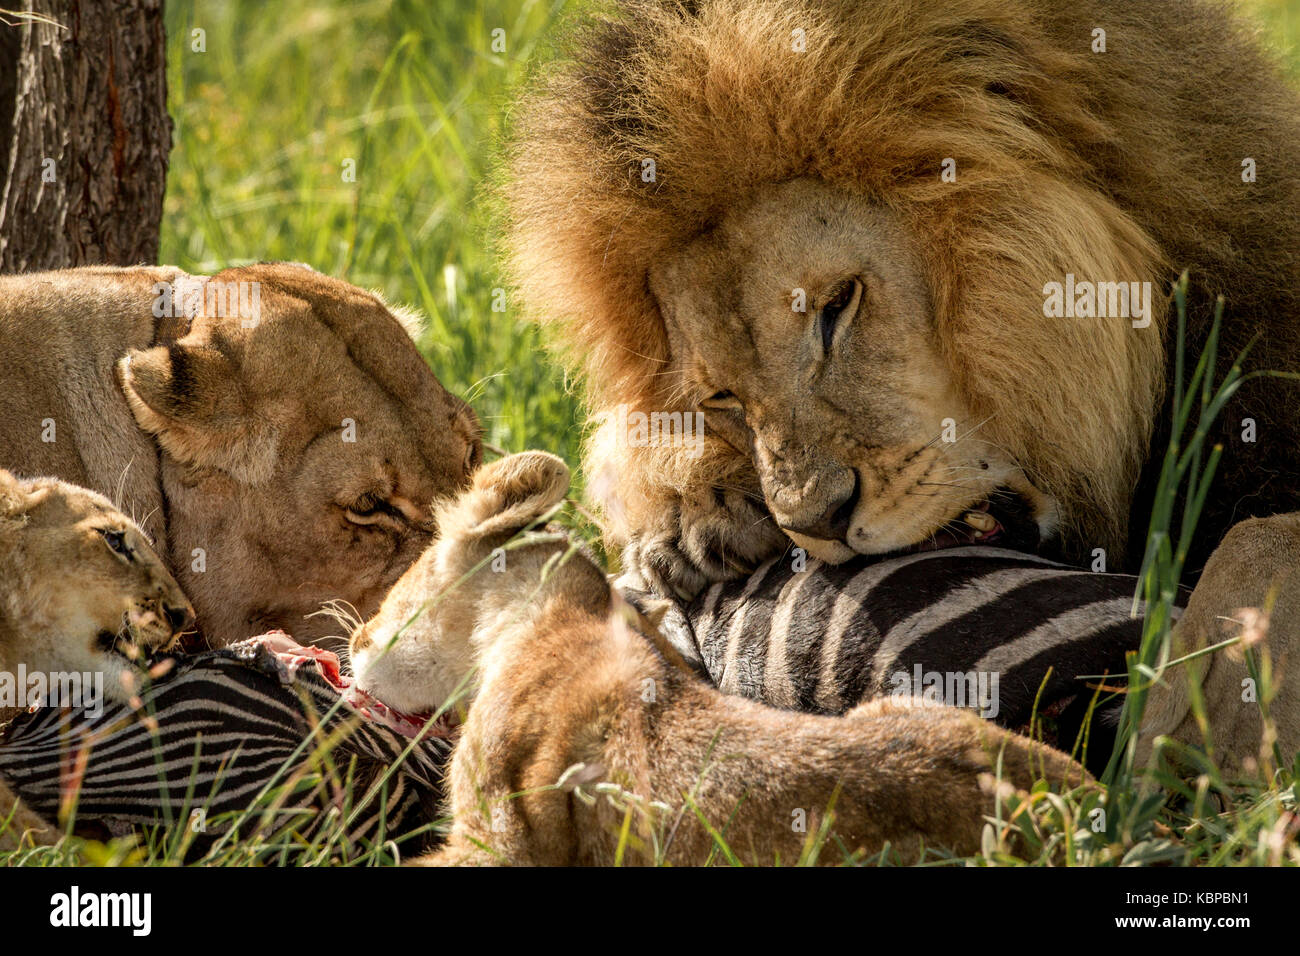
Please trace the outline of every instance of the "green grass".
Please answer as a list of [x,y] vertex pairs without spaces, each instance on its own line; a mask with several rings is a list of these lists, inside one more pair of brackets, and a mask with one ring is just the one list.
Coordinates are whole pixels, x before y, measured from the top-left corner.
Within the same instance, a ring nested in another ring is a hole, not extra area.
[[[299,261],[423,310],[430,322],[421,345],[444,386],[472,401],[484,424],[488,441],[510,451],[543,447],[575,462],[582,434],[576,399],[558,367],[547,360],[537,329],[522,322],[507,298],[504,311],[494,311],[494,291],[505,287],[497,271],[491,220],[483,186],[509,106],[507,92],[519,79],[564,4],[555,0],[497,0],[448,4],[411,0],[392,2],[178,2],[166,4],[171,112],[176,126],[162,232],[161,260],[203,273],[258,259]],[[492,52],[494,29],[504,29],[505,53]],[[195,29],[203,30],[206,53],[192,50]],[[355,182],[344,181],[344,163],[355,163]]]
[[[176,127],[162,231],[162,260],[199,273],[257,260],[298,260],[424,310],[430,322],[421,346],[444,385],[473,402],[491,443],[509,450],[548,448],[576,465],[582,433],[577,397],[545,352],[538,330],[522,322],[507,298],[504,311],[493,311],[494,296],[504,285],[497,266],[491,211],[483,192],[498,136],[510,113],[510,91],[528,69],[565,6],[563,0],[392,0],[291,0],[268,5],[254,0],[170,0],[167,7],[170,108]],[[1002,807],[990,821],[981,855],[956,861],[935,850],[935,864],[1300,864],[1294,833],[1297,767],[1278,766],[1265,785],[1235,786],[1210,764],[1189,782],[1161,770],[1146,790],[1128,749],[1119,749],[1107,792],[1087,787],[1061,796],[1037,789],[1027,800]],[[162,864],[178,860],[176,835],[160,831],[140,843],[67,840],[57,847],[23,851],[0,864]],[[281,862],[313,864],[328,860],[337,835],[325,832],[305,842],[283,832],[223,847],[208,863],[241,866],[269,853]],[[1300,76],[1300,0],[1246,0],[1298,80]],[[1159,601],[1177,570],[1176,556],[1156,538],[1146,596]],[[1157,615],[1131,674],[1143,680],[1165,645],[1167,616]],[[1177,474],[1169,489],[1193,486],[1213,451],[1206,449]],[[814,862],[840,850],[813,832],[799,863]],[[591,795],[626,807],[630,816],[649,812],[626,793],[607,791]],[[716,821],[719,864],[738,858],[726,843],[725,821]],[[389,864],[393,854],[375,847],[347,862]],[[493,29],[504,29],[505,52],[492,51]],[[194,29],[203,29],[206,53],[192,50]],[[344,181],[344,164],[354,161],[357,181]],[[1172,512],[1160,533],[1174,532],[1180,518]],[[318,783],[309,773],[293,786]]]

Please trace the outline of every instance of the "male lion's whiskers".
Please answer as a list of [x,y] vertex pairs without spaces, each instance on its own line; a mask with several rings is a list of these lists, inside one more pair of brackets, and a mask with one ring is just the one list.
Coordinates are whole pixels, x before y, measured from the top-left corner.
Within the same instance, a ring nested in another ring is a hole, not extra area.
[[[675,378],[672,382],[669,391],[665,397],[667,405],[671,406],[675,405],[689,394],[689,384],[679,378]],[[673,375],[676,373],[666,370],[654,373],[654,377],[659,377]]]
[[653,357],[637,351],[624,345],[619,347],[624,351],[650,362],[654,362],[667,365],[668,360],[666,359]]
[[990,414],[973,426],[963,435],[959,437],[959,441],[964,439],[972,435],[986,424],[993,419],[994,415]]
[[[970,428],[965,434],[957,437],[953,444],[966,440],[977,431],[995,417],[991,414]],[[933,438],[924,444],[918,451],[923,451],[931,447],[937,442],[941,440],[946,432],[946,428],[940,430],[938,434]],[[954,422],[956,427],[960,427],[964,422]]]
[[971,502],[970,496],[958,496],[936,491],[937,492],[922,492],[909,489],[904,492],[904,495],[925,497],[931,499],[938,499],[964,507],[969,505]]
[[1000,451],[1010,459],[1014,464],[1016,461],[1016,456],[1008,449],[1004,446],[1000,444],[987,439],[979,438],[971,438],[970,441],[987,445]]
[[739,494],[751,502],[758,502],[766,509],[766,500],[762,494],[741,486],[724,483],[715,483],[714,487],[724,491],[731,491]]

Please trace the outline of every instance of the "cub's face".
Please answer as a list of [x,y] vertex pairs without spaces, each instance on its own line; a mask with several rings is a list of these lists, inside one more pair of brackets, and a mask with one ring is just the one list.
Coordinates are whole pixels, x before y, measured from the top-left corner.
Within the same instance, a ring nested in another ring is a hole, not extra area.
[[[438,709],[459,692],[473,692],[477,665],[492,643],[536,597],[546,563],[568,547],[564,535],[544,535],[525,546],[505,550],[512,536],[543,520],[564,498],[570,479],[568,468],[559,458],[543,452],[524,452],[493,462],[478,470],[469,489],[442,504],[437,511],[438,538],[390,590],[375,616],[351,634],[349,651],[358,690],[399,711],[414,715]],[[607,592],[602,574],[593,570],[598,587]],[[550,580],[557,583],[559,574],[552,569]]]
[[[349,642],[349,656],[356,687],[363,695],[379,700],[397,712],[413,716],[433,712],[449,701],[473,674],[472,616],[464,612],[467,593],[452,590],[459,564],[451,548],[435,542],[400,578],[383,601],[376,615],[352,632]],[[476,588],[481,583],[473,580],[465,585]]]
[[650,281],[668,331],[674,377],[682,392],[704,412],[709,429],[753,462],[771,515],[790,537],[824,560],[840,561],[855,553],[866,554],[1027,534],[1031,548],[1052,525],[1055,509],[1000,447],[989,440],[959,392],[963,357],[943,354],[915,241],[898,216],[814,181],[796,180],[773,187],[751,206],[727,216],[716,228],[650,268]]
[[194,619],[192,606],[138,527],[100,495],[50,478],[24,482],[0,470],[0,592],[0,660],[10,672],[23,663],[29,672],[103,673],[105,695],[120,700],[129,694],[122,675],[157,651],[168,648]]

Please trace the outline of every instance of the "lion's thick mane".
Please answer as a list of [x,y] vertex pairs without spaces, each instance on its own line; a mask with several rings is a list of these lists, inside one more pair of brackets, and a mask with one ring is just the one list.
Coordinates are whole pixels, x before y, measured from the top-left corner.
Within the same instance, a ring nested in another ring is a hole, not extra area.
[[[992,416],[986,431],[1062,502],[1066,528],[1078,547],[1120,547],[1129,535],[1131,500],[1156,441],[1171,340],[1167,313],[1146,329],[1083,319],[1065,336],[1043,316],[1044,284],[1067,276],[1154,283],[1158,308],[1177,272],[1189,267],[1201,293],[1193,317],[1191,347],[1202,341],[1212,293],[1229,298],[1223,354],[1264,333],[1254,353],[1260,365],[1288,366],[1296,355],[1300,253],[1299,102],[1250,34],[1217,4],[1168,0],[1126,5],[1087,0],[877,0],[709,0],[680,4],[632,0],[579,24],[521,112],[507,160],[511,268],[530,313],[554,325],[596,412],[621,403],[670,408],[671,385],[658,375],[672,347],[646,281],[647,263],[710,228],[722,211],[748,203],[759,185],[808,175],[895,209],[920,236],[942,355],[976,416]],[[1296,507],[1297,412],[1289,397],[1246,392],[1223,421],[1230,440],[1248,415],[1270,434],[1251,447],[1238,441],[1225,452],[1223,489],[1208,511],[1215,541],[1230,519]],[[955,160],[956,182],[940,178],[945,159]],[[1247,157],[1258,171],[1254,183],[1241,177]],[[1094,52],[1097,29],[1105,31],[1106,52]],[[1285,489],[1267,477],[1288,469]]]

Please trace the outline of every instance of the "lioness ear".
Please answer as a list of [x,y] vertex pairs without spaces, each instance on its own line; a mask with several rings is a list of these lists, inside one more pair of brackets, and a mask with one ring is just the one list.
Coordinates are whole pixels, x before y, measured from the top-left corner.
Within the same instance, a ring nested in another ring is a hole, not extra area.
[[257,484],[270,478],[275,466],[276,434],[273,425],[259,418],[247,404],[236,370],[228,358],[214,348],[176,345],[131,351],[118,362],[119,380],[139,427],[155,436],[165,451],[179,462],[222,470],[244,484]]
[[570,474],[567,465],[556,456],[542,452],[525,452],[501,459],[483,467],[476,473],[472,487],[462,499],[469,505],[472,532],[483,535],[513,534],[543,517],[563,500],[569,486]]

